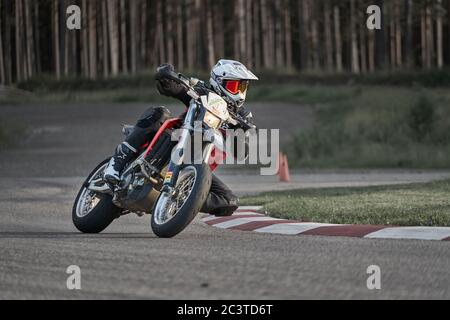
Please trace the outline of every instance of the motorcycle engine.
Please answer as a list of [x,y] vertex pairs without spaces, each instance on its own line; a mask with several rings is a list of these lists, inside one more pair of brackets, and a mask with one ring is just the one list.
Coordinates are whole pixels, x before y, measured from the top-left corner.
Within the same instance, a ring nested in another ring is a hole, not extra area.
[[116,200],[121,207],[126,209],[132,212],[140,213],[144,213],[151,214],[152,212],[153,206],[159,196],[160,192],[156,190],[151,182],[147,180],[148,179],[139,173],[130,173],[130,175],[124,178],[121,187],[122,190],[120,191]]

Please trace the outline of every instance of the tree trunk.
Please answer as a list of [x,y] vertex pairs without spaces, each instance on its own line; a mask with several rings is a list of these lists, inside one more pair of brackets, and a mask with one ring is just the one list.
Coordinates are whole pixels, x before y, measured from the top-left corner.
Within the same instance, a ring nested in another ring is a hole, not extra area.
[[244,61],[247,60],[246,44],[245,23],[245,0],[237,0],[237,8],[238,30],[237,39],[238,37],[237,47],[237,51],[239,59]]
[[[163,40],[164,34],[163,24],[162,17],[162,7],[161,0],[157,0],[156,7],[156,15],[157,35],[157,39],[156,43],[158,50],[158,63],[160,63],[164,62],[165,57],[164,38]],[[194,53],[195,51],[191,52]]]
[[426,32],[427,54],[427,59],[426,64],[427,68],[431,68],[433,64],[434,52],[433,28],[432,19],[432,10],[431,5],[427,4],[426,9]]
[[3,30],[2,26],[3,18],[3,13],[4,7],[3,9],[2,1],[0,0],[0,84],[4,84],[3,85],[7,84],[6,77],[4,60],[4,56],[3,41],[4,43],[3,36]]
[[320,59],[319,44],[319,40],[317,14],[318,9],[317,6],[317,2],[312,2],[310,3],[311,13],[311,20],[310,18],[311,24],[311,34],[312,56],[312,61],[314,70],[319,70],[320,68]]
[[262,49],[261,44],[261,38],[260,17],[260,8],[258,4],[253,6],[253,13],[254,17],[253,21],[254,39],[254,55],[255,67],[259,69],[261,66],[262,55],[261,54]]
[[447,54],[448,56],[447,62],[450,66],[450,1],[448,1],[447,15],[448,29],[448,36],[447,38],[448,46]]
[[246,63],[248,67],[252,68],[254,64],[253,55],[253,32],[252,25],[253,25],[252,6],[253,2],[251,1],[245,1],[246,9],[245,8],[246,13],[245,17],[246,47]]
[[340,9],[338,5],[335,5],[334,8],[333,19],[334,17],[334,27],[335,49],[336,71],[340,73],[341,72],[343,71],[342,49],[342,45],[340,17]]
[[398,68],[402,68],[402,59],[403,61],[402,52],[402,41],[401,22],[400,5],[399,1],[401,0],[396,0],[394,4],[395,8],[395,36],[396,58],[396,64]]
[[358,48],[358,42],[357,35],[356,31],[358,27],[355,22],[355,12],[356,14],[355,0],[350,0],[350,27],[351,49],[351,71],[356,74],[360,73],[359,57]]
[[26,41],[27,59],[26,63],[28,72],[27,70],[28,77],[32,77],[33,75],[34,67],[35,63],[34,54],[34,41],[33,30],[32,17],[30,9],[30,2],[29,0],[25,0],[25,19],[26,37],[27,35]]
[[110,50],[111,64],[111,70],[113,76],[117,76],[119,72],[119,54],[118,35],[117,12],[117,0],[107,0],[108,13],[109,31]]
[[7,1],[9,2],[4,3],[4,14],[5,24],[4,47],[4,57],[6,84],[11,84],[13,81],[12,62],[11,27],[11,22],[14,17],[12,15],[12,1]]
[[89,43],[90,41],[89,48],[89,63],[90,61],[89,68],[89,75],[91,79],[97,78],[97,17],[97,2],[93,0],[89,0]]
[[132,0],[134,1],[129,1],[130,9],[130,56],[131,74],[135,74],[137,70],[137,45],[136,41],[137,35],[137,17],[138,11],[137,13],[138,7],[137,9],[138,4],[136,0]]
[[[75,74],[79,74],[79,51],[78,36],[78,32],[74,31],[67,32],[70,36],[70,54],[69,52],[70,66],[69,71]],[[72,1],[68,0],[66,1],[69,3]]]
[[167,31],[165,34],[165,38],[167,45],[167,61],[172,64],[174,64],[174,47],[173,26],[173,14],[172,16],[173,9],[172,11],[173,2],[169,0],[165,2],[166,16],[165,22],[166,20]]
[[368,33],[368,69],[370,72],[374,72],[375,70],[375,56],[376,52],[375,41],[375,30],[369,30]]
[[186,17],[187,49],[186,55],[187,59],[187,66],[190,71],[194,68],[194,58],[196,33],[197,31],[195,27],[194,19],[194,0],[187,0],[186,7]]
[[213,17],[212,2],[207,1],[206,3],[207,17],[206,28],[208,55],[208,65],[210,69],[215,63],[214,39],[213,28]]
[[147,38],[148,34],[147,19],[147,1],[143,0],[141,4],[140,25],[141,30],[140,35],[141,36],[140,41],[140,51],[139,68],[145,67],[145,63],[147,55]]
[[[71,32],[67,31],[65,27],[63,27],[62,32],[64,36],[64,45],[63,49],[64,55],[64,64],[63,62],[64,68],[64,76],[68,78],[70,71],[70,61],[71,63],[70,54],[70,36]],[[70,5],[69,2],[71,0],[65,0],[64,3],[64,8],[66,8]]]
[[25,4],[26,6],[25,0],[21,0],[20,9],[21,21],[20,29],[21,27],[22,33],[20,39],[20,45],[22,49],[21,53],[21,62],[24,80],[27,80],[29,78],[28,67],[27,45],[27,33],[28,31],[26,25],[26,11]]
[[376,53],[375,57],[376,61],[376,64],[380,70],[386,69],[388,66],[388,61],[387,57],[389,56],[387,43],[388,37],[388,30],[389,30],[386,17],[387,17],[388,7],[385,5],[384,0],[375,0],[375,4],[379,6],[381,10],[381,17],[382,29],[375,31],[376,45]]
[[390,55],[390,65],[392,69],[395,69],[396,65],[396,49],[395,28],[396,24],[395,17],[395,11],[394,4],[390,2],[389,10],[390,14],[389,19],[389,35],[390,43],[389,41]]
[[421,56],[422,68],[426,68],[427,66],[428,56],[427,58],[428,52],[427,48],[426,29],[426,10],[424,6],[421,10]]
[[16,67],[16,79],[19,83],[22,79],[21,56],[21,43],[20,39],[21,31],[20,24],[21,26],[20,8],[20,4],[21,0],[15,0],[15,41],[16,57],[15,61]]
[[366,38],[366,34],[365,32],[367,29],[364,23],[363,24],[364,19],[364,15],[363,11],[360,11],[357,18],[358,18],[359,32],[360,52],[360,68],[362,73],[366,73],[367,71],[367,53]]
[[105,78],[108,77],[109,73],[109,57],[108,28],[108,17],[107,2],[110,0],[103,0],[102,3],[102,31],[103,57],[103,75]]
[[[122,72],[124,73],[128,73],[128,67],[127,40],[127,21],[126,0],[120,0],[120,7],[121,13],[120,11],[121,27],[121,52]],[[134,1],[130,1],[130,6],[132,6]],[[133,22],[131,19],[130,23],[132,24]]]
[[41,71],[41,66],[40,53],[41,49],[40,44],[40,30],[39,21],[40,17],[39,12],[39,2],[35,0],[34,5],[34,17],[33,21],[34,35],[34,39],[35,47],[34,45],[35,65],[35,70],[38,75]]
[[268,3],[271,4],[267,13],[268,15],[268,29],[269,57],[269,61],[268,68],[273,68],[275,63],[275,32],[274,15],[273,1]]
[[53,25],[54,31],[53,35],[54,39],[54,52],[55,70],[57,79],[61,79],[61,72],[60,51],[60,44],[59,23],[59,1],[57,0],[52,1],[53,7]]
[[436,47],[437,67],[442,70],[443,64],[443,24],[442,13],[443,9],[442,4],[442,0],[437,0],[437,4],[436,23],[436,43],[437,41]]
[[176,7],[177,25],[177,33],[176,31],[177,37],[177,67],[181,70],[185,69],[184,68],[184,53],[183,38],[184,40],[183,33],[183,4],[181,1],[177,1]]
[[81,71],[83,77],[89,77],[89,25],[88,4],[88,0],[82,0],[82,13],[81,22],[82,26],[81,33]]
[[332,29],[330,10],[330,5],[329,1],[325,1],[324,4],[323,12],[324,16],[324,34],[325,50],[326,60],[325,58],[326,70],[330,73],[333,69],[333,49],[332,34],[331,27]]
[[285,26],[284,24],[285,38],[285,54],[286,54],[285,58],[286,64],[285,63],[286,68],[290,71],[293,67],[292,48],[292,39],[291,18],[290,5],[289,0],[286,0],[284,4],[283,3],[284,9],[284,20]]
[[225,29],[224,15],[222,2],[215,2],[213,7],[214,11],[214,17],[215,17],[213,25],[215,44],[215,48],[216,58],[223,58],[225,55],[225,45],[224,32],[225,34],[224,27]]
[[414,32],[413,25],[413,0],[406,0],[405,4],[406,8],[405,7],[406,15],[406,29],[405,52],[405,62],[408,68],[412,68],[414,64],[413,43],[413,36]]
[[268,24],[267,9],[267,5],[266,0],[261,0],[261,17],[263,48],[263,67],[265,68],[269,68],[270,66],[270,48],[269,50],[270,44]]
[[300,2],[298,2],[299,6],[300,36],[300,47],[301,63],[301,67],[305,69],[311,69],[310,50],[309,49],[310,31],[309,33],[310,23],[309,0],[305,0]]
[[283,51],[283,40],[284,36],[283,35],[281,22],[282,20],[282,16],[281,5],[280,0],[275,0],[275,64],[277,68],[280,68],[284,66]]

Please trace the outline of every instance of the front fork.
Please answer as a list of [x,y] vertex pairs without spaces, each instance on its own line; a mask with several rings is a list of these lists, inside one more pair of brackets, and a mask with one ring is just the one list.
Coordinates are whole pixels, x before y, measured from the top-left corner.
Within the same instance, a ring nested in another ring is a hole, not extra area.
[[[178,176],[183,164],[188,163],[185,161],[186,157],[191,155],[192,147],[192,137],[196,134],[202,134],[202,126],[196,126],[196,119],[200,107],[197,103],[193,101],[190,106],[181,129],[182,131],[177,144],[173,150],[172,154],[165,177],[162,190],[164,192],[168,192],[173,191],[178,179]],[[210,142],[202,150],[201,158],[203,162],[208,162],[213,146]],[[192,155],[190,160],[198,159],[198,155],[194,154],[194,159]]]

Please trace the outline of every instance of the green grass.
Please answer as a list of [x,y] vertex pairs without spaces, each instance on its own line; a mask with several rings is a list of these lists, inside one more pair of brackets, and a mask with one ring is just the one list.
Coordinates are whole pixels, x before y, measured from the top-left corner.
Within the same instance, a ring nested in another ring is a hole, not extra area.
[[440,181],[438,182],[392,186],[310,189],[266,193],[256,196],[246,197],[241,200],[241,205],[262,205],[267,212],[273,217],[313,222],[344,224],[366,224],[412,226],[450,226],[450,181]]
[[299,132],[285,148],[289,156],[290,162],[293,166],[322,168],[450,168],[450,96],[450,89],[428,89],[416,87],[350,87],[342,86],[329,88],[320,86],[307,89],[290,92],[291,100],[313,106],[316,114],[316,122],[310,130]]

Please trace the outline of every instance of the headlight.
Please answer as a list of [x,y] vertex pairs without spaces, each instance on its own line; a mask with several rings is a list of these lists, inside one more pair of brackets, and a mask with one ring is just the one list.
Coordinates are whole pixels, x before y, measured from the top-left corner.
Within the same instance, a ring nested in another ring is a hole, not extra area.
[[221,119],[217,117],[213,114],[210,112],[205,110],[205,114],[203,120],[210,128],[216,129],[220,126],[221,120]]

